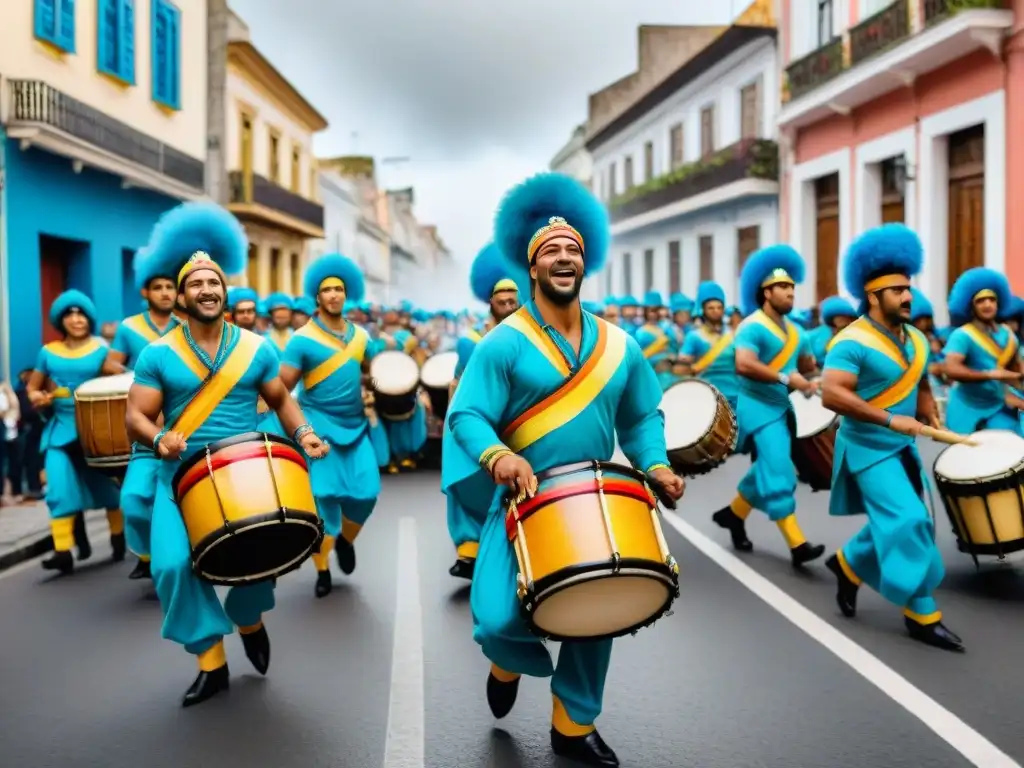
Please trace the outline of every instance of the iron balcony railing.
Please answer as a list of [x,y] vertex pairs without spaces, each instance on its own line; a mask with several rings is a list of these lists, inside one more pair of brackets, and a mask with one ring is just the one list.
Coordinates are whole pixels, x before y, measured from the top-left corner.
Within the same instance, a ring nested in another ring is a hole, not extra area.
[[324,227],[324,208],[320,204],[305,198],[257,174],[234,171],[229,174],[230,194],[230,202],[237,204],[257,204],[288,215],[305,223],[320,229]]

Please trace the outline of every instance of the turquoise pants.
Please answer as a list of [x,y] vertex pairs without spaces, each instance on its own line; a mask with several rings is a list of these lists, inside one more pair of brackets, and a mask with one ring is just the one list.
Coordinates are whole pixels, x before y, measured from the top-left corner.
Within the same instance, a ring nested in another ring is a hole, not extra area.
[[797,477],[791,456],[791,435],[786,418],[778,418],[747,437],[748,445],[752,443],[752,464],[738,485],[737,491],[751,506],[766,513],[772,521],[777,522],[795,514],[795,493],[797,485]]
[[128,548],[138,556],[145,557],[150,556],[150,539],[152,523],[153,507],[161,460],[147,452],[137,453],[130,460],[121,489],[121,504],[125,519],[125,533]]

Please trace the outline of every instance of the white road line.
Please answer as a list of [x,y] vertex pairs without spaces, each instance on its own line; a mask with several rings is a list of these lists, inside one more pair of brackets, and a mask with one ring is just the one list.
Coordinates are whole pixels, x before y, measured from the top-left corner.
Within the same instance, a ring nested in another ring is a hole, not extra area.
[[664,519],[697,549],[717,564],[759,598],[919,720],[978,768],[1022,768],[1019,763],[876,657],[850,639],[753,569],[672,512],[664,511]]
[[419,581],[416,520],[407,517],[400,520],[397,559],[396,603],[388,720],[383,768],[423,768],[425,764],[424,669],[422,610]]
[[[8,569],[0,571],[0,581],[14,576],[32,567],[37,567],[39,561],[49,556],[52,552],[45,552],[30,559],[17,564]],[[91,541],[93,541],[105,534],[109,530],[105,520],[91,522],[87,524],[87,533]],[[98,546],[94,545],[93,549],[96,550]]]

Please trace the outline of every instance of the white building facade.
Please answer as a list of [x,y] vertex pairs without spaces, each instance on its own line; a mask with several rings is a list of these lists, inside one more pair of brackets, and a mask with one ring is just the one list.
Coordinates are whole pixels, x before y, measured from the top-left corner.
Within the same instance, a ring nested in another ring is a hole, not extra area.
[[[581,124],[575,128],[570,139],[556,154],[552,159],[549,166],[551,171],[564,174],[576,179],[589,188],[592,188],[593,176],[593,160],[586,146],[586,138],[587,128],[586,124]],[[596,300],[601,298],[600,279],[597,275],[585,280],[581,293],[583,299]]]

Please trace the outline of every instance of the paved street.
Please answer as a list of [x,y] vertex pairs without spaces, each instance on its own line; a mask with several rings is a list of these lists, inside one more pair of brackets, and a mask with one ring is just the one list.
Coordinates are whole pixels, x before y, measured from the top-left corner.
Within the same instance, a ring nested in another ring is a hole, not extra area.
[[[4,768],[176,768],[225,764],[312,768],[569,767],[548,754],[550,695],[545,681],[525,680],[514,712],[496,728],[483,696],[487,665],[471,637],[466,588],[446,574],[452,555],[436,473],[387,478],[379,510],[359,541],[359,568],[325,600],[314,599],[311,567],[279,581],[277,609],[266,618],[274,655],[266,680],[252,672],[236,636],[227,643],[234,684],[228,694],[189,710],[179,709],[179,698],[194,676],[193,661],[159,634],[160,612],[148,586],[125,579],[131,565],[104,565],[105,546],[71,579],[50,580],[34,561],[0,575],[0,743]],[[947,524],[939,524],[950,574],[939,599],[950,626],[969,643],[965,656],[931,650],[905,639],[898,612],[865,591],[855,621],[840,618],[823,565],[794,575],[775,527],[758,518],[749,527],[757,550],[738,559],[720,547],[728,538],[708,522],[709,513],[727,501],[746,461],[739,458],[710,476],[692,483],[679,517],[665,525],[669,545],[681,564],[682,596],[670,617],[616,645],[600,729],[625,766],[641,768],[941,768],[973,765],[1001,768],[1024,758],[1024,735],[1014,708],[1023,675],[1016,657],[1022,581],[1013,566],[987,566],[977,575],[970,560],[953,550]],[[808,535],[835,547],[857,526],[827,518],[825,493],[800,497],[801,520]],[[94,544],[104,541],[102,521],[92,524]]]

